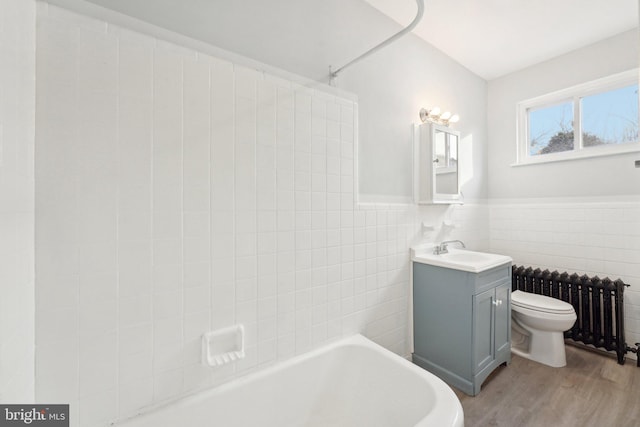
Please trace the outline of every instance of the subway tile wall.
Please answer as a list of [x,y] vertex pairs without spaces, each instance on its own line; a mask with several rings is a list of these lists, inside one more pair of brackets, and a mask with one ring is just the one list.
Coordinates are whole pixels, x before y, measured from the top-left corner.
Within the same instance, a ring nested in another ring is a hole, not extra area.
[[[354,205],[354,180],[358,106],[352,99],[302,85],[41,3],[38,17],[36,183],[37,401],[72,403],[72,419],[84,427],[98,426],[133,415],[144,408],[242,375],[256,368],[299,354],[343,336],[359,332],[399,354],[407,355],[408,247],[424,239],[463,238],[478,250],[489,246],[487,205],[414,207],[405,205]],[[200,336],[205,332],[239,323],[246,325],[246,359],[214,370],[200,365]],[[421,231],[422,221],[436,226],[436,230],[425,236]],[[439,225],[446,220],[458,228]]]
[[[640,342],[640,202],[633,198],[616,197],[616,201],[595,199],[574,202],[554,199],[514,203],[496,202],[490,204],[490,246],[492,251],[512,255],[515,264],[579,274],[596,275],[601,278],[608,277],[613,280],[620,278],[631,286],[625,290],[625,337],[628,344]],[[627,357],[635,359],[636,355],[629,353]]]
[[34,398],[34,180],[34,162],[35,78],[35,0],[0,0],[0,238],[0,403],[19,403],[32,402]]
[[[639,202],[581,201],[490,202],[460,206],[354,205],[358,105],[351,97],[271,75],[41,3],[38,15],[36,182],[36,397],[39,402],[71,402],[73,425],[102,426],[162,402],[231,379],[358,331],[399,354],[407,355],[408,246],[419,242],[462,238],[470,248],[508,254],[519,264],[621,278],[633,285],[626,292],[627,342],[640,342],[640,246]],[[199,336],[204,332],[242,322],[247,330],[247,358],[236,364],[213,370],[200,366]],[[3,224],[24,223],[16,240],[2,240],[3,262],[16,255],[10,248],[21,248],[28,265],[29,207],[25,210],[2,210]],[[20,352],[6,352],[18,339],[2,341],[3,359],[31,351],[28,343],[19,343]],[[0,393],[28,377],[28,373],[8,377],[3,371]],[[8,49],[5,36],[15,22],[4,13],[0,48]],[[21,283],[34,283],[25,269],[15,274]],[[9,127],[2,125],[5,165]],[[10,323],[5,313],[20,314],[3,306],[2,328]],[[11,112],[2,104],[2,123]],[[24,301],[15,307],[29,307],[27,292]],[[423,223],[436,229],[422,233]],[[12,90],[5,84],[2,99]]]

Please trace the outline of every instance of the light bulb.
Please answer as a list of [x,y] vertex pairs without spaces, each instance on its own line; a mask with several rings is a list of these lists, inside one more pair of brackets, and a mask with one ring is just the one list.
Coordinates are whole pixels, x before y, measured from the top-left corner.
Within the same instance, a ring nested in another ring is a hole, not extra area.
[[433,107],[432,109],[428,111],[428,113],[429,117],[433,117],[436,118],[440,116],[441,111],[439,107]]
[[444,121],[448,121],[451,116],[451,113],[447,111],[447,112],[442,113],[442,116],[441,114],[440,119]]
[[454,123],[458,122],[460,118],[459,115],[455,114],[451,116],[449,120],[449,123]]

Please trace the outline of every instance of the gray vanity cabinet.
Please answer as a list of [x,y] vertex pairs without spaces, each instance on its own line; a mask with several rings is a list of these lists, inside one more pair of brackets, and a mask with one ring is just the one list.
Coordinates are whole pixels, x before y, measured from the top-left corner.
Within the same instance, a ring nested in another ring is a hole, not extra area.
[[510,363],[511,358],[510,345],[511,320],[510,307],[510,264],[506,264],[478,273],[474,273],[413,262],[413,309],[414,343],[413,362],[435,374],[447,382],[469,395],[478,395],[482,383],[495,368],[504,363]]

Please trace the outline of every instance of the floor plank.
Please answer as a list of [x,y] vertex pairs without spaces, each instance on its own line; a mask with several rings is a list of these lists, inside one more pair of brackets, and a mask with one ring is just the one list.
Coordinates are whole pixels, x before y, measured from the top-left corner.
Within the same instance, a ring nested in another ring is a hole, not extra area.
[[485,382],[478,396],[471,397],[453,388],[463,405],[466,427],[485,427],[489,426],[510,427],[591,427],[614,426],[635,427],[640,426],[640,368],[636,367],[635,360],[628,360],[624,366],[618,365],[615,359],[574,347],[566,346],[567,366],[563,368],[552,368],[514,355],[510,366],[498,368]]

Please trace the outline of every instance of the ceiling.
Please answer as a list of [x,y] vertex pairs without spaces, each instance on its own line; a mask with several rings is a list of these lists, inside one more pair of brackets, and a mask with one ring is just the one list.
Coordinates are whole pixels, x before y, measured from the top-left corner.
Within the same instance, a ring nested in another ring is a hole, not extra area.
[[[413,32],[483,78],[489,80],[546,60],[637,27],[639,23],[638,0],[425,0],[425,15]],[[364,0],[405,27],[411,22],[418,10],[414,0]]]
[[[425,14],[413,32],[487,81],[638,27],[638,0],[425,0]],[[311,74],[310,69],[320,69],[324,73],[328,64],[341,61],[327,53],[337,51],[338,43],[358,43],[350,35],[363,33],[362,40],[369,46],[374,35],[364,33],[365,28],[352,18],[358,14],[357,1],[329,0],[88,0],[88,1],[241,54],[305,75]],[[404,27],[414,19],[417,9],[415,0],[363,0]],[[323,45],[314,58],[305,58],[299,54],[310,44]],[[80,0],[47,0],[59,4],[81,3]],[[354,45],[348,50],[365,50]],[[279,45],[280,49],[274,49],[271,45]]]

